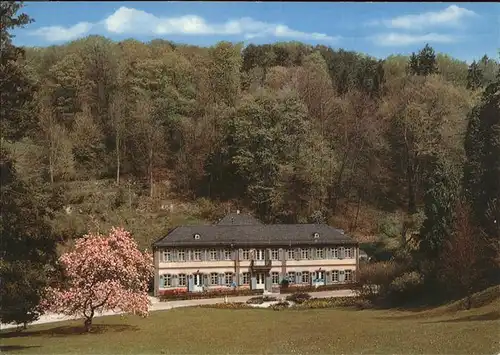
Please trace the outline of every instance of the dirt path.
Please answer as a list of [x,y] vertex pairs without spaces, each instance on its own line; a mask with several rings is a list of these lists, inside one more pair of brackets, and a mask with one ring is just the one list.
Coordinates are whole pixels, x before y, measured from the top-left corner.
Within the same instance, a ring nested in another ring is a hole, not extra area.
[[[151,305],[149,311],[156,311],[167,310],[175,308],[200,305],[213,304],[224,302],[224,298],[201,299],[176,301],[160,302],[156,297],[150,297]],[[329,291],[311,292],[310,295],[316,298],[343,297],[350,297],[354,296],[354,291],[350,290],[339,290],[335,291]],[[78,319],[82,317],[71,317],[59,314],[45,314],[40,317],[40,319],[30,324],[31,325],[50,323],[69,320]],[[253,296],[240,296],[238,297],[228,297],[228,302],[245,302]],[[122,312],[107,311],[102,313],[96,314],[96,317],[121,314]],[[1,324],[0,328],[4,329],[14,328],[18,326],[11,324]],[[270,295],[278,298],[279,299],[284,298],[288,295],[278,294],[270,294]]]

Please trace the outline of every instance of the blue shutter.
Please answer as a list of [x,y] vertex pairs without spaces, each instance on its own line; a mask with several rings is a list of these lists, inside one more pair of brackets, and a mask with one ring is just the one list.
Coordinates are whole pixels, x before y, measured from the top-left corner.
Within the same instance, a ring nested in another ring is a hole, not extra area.
[[312,260],[316,259],[316,249],[318,248],[310,248],[309,255],[309,259],[313,259]]
[[243,275],[241,272],[238,276],[238,283],[236,284],[240,285],[243,285]]
[[340,270],[339,273],[339,282],[345,282],[345,272],[344,270]]
[[187,276],[188,278],[188,291],[191,292],[193,291],[194,287],[194,282],[193,275],[189,275]]
[[219,260],[225,260],[224,257],[224,249],[220,249],[218,254],[219,256]]
[[296,283],[302,283],[302,272],[297,272],[296,275]]
[[325,259],[332,259],[331,250],[331,249],[332,248],[328,247],[326,248],[325,249]]
[[301,250],[302,249],[299,248],[295,249],[295,260],[301,260]]
[[339,255],[339,259],[344,259],[345,255],[344,256],[345,251],[344,251],[345,249],[343,248],[339,248],[339,252],[338,250]]
[[165,282],[163,274],[161,276],[160,274],[159,281],[159,287],[163,287],[165,286]]
[[177,249],[172,249],[171,256],[172,254],[172,261],[175,262],[178,260],[177,255],[177,251],[178,253]]
[[330,271],[326,271],[325,274],[325,284],[331,284],[332,282],[332,276]]
[[208,286],[209,284],[209,275],[207,274],[203,274],[203,284],[204,286]]
[[203,249],[202,251],[201,249],[201,261],[206,261],[207,259],[207,250]]

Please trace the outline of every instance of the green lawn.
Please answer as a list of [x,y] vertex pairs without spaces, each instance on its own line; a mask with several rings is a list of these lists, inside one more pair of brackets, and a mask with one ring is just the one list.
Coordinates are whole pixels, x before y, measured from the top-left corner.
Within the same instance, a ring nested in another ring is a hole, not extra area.
[[74,321],[29,327],[25,332],[1,331],[1,352],[28,354],[238,354],[394,354],[497,354],[500,350],[499,336],[500,332],[500,302],[496,301],[480,308],[456,312],[407,312],[372,310],[328,309],[275,311],[264,309],[238,310],[195,308],[188,308],[154,312],[146,319],[130,316],[114,316],[95,319],[95,334],[81,334],[82,321]]

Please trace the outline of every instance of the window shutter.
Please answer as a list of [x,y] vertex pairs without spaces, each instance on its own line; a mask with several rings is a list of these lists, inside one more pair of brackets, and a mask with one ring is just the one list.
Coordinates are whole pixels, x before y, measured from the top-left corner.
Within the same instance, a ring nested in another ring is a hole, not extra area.
[[178,285],[178,275],[172,275],[171,279],[172,285],[172,287],[177,287]]
[[177,255],[178,251],[175,249],[174,249],[171,251],[172,261],[175,262],[178,260]]
[[243,258],[243,251],[242,249],[238,249],[238,252],[239,260],[242,260]]
[[326,278],[325,283],[327,284],[331,284],[332,282],[332,276],[330,271],[326,271],[325,274],[325,280]]
[[328,247],[326,248],[325,249],[325,259],[332,259],[331,250],[331,249],[332,248]]
[[190,261],[194,259],[194,251],[189,249],[187,251],[186,249],[185,255],[186,261]]
[[344,259],[345,255],[344,257],[344,249],[345,248],[341,247],[338,252],[339,254],[339,259]]
[[164,280],[164,276],[162,275],[160,275],[159,280],[159,287],[165,287]]
[[201,250],[201,261],[206,261],[207,259],[207,250]]
[[339,282],[344,282],[345,280],[345,274],[344,270],[340,270],[339,273]]
[[222,274],[219,274],[219,285],[224,285],[225,283],[225,278],[224,274],[220,273]]
[[238,280],[237,285],[243,285],[243,275],[241,272],[238,276]]
[[317,248],[311,248],[310,251],[309,255],[309,259],[314,260],[312,259],[316,259],[316,252]]
[[301,250],[302,249],[298,248],[296,249],[295,250],[295,260],[300,260],[301,258]]
[[279,249],[278,260],[285,260],[284,254],[285,256],[285,250],[282,248]]

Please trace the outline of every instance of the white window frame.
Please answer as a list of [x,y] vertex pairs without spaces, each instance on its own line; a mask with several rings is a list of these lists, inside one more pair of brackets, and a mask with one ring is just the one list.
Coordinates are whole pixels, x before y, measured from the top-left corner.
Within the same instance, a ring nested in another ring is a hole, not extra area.
[[331,258],[334,259],[338,259],[339,255],[339,251],[337,247],[335,247],[330,249],[331,253]]
[[250,258],[250,253],[249,249],[243,249],[242,252],[242,260],[249,260]]
[[210,249],[209,252],[209,259],[212,261],[217,261],[218,259],[218,254],[217,249]]
[[317,248],[316,251],[316,259],[325,259],[325,252],[324,248]]
[[352,270],[344,270],[345,280],[344,278],[345,282],[349,282],[352,281]]
[[344,252],[345,258],[351,259],[352,257],[353,259],[353,251],[351,247],[347,247]]
[[309,271],[303,271],[301,277],[301,283],[310,283],[311,276]]
[[279,249],[271,249],[271,260],[279,260]]
[[193,256],[192,262],[193,261],[201,261],[202,259],[201,254],[202,256],[202,250],[198,249],[195,249],[192,254]]
[[288,260],[293,260],[295,256],[295,250],[293,249],[288,249],[287,252],[287,256]]
[[[297,278],[296,280],[297,274],[297,272],[293,271],[291,271],[287,273],[287,278],[289,281],[289,282],[296,283],[297,283]],[[291,276],[292,274],[293,276],[293,281],[290,281],[292,279]]]
[[339,282],[339,270],[332,270],[332,282]]
[[231,272],[226,272],[225,274],[224,272],[225,280],[224,279],[226,287],[227,286],[231,286],[232,282],[233,284],[234,274]]
[[246,272],[242,273],[242,284],[245,285],[249,285],[250,283],[250,274],[249,272]]
[[[184,249],[179,249],[177,253],[177,261],[184,262],[186,261],[186,253]],[[181,257],[182,254],[182,259]]]
[[[219,274],[217,273],[212,273],[214,272],[210,273],[210,285],[218,285],[219,283]],[[214,281],[215,279],[215,283]]]
[[278,285],[279,283],[279,272],[272,272],[271,275],[272,284],[274,285]]
[[224,248],[223,253],[224,260],[230,260],[232,259],[231,250],[227,249],[225,249]]
[[163,253],[164,262],[171,262],[173,261],[173,257],[172,252],[171,250],[165,250]]
[[[194,275],[193,273],[193,285],[198,286],[202,286],[203,284],[203,274],[199,273],[195,273]],[[199,282],[197,284],[197,278]]]
[[304,260],[309,259],[310,251],[311,250],[307,248],[303,248],[302,250],[301,248],[301,259],[303,259]]
[[187,275],[185,274],[179,274],[178,277],[178,281],[179,279],[178,284],[180,286],[187,286]]
[[165,274],[163,275],[164,283],[164,287],[172,287],[172,278],[173,278],[171,274]]

